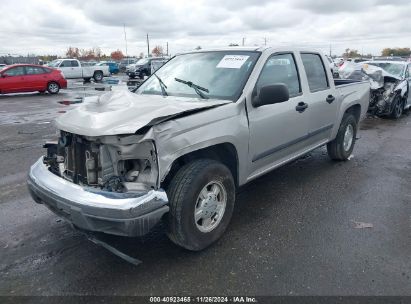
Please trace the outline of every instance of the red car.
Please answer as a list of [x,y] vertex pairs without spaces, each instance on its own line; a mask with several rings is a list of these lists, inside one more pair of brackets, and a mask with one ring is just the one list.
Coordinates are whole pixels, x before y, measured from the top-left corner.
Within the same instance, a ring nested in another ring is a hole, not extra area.
[[62,73],[58,70],[43,66],[24,64],[16,64],[0,68],[0,94],[10,93],[29,92],[37,91],[42,92],[48,91],[51,94],[56,94],[60,91],[58,90],[67,88],[67,82]]

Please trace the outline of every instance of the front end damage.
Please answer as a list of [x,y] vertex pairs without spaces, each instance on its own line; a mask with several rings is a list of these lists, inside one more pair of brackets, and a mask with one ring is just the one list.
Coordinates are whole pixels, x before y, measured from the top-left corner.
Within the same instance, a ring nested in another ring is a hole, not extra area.
[[382,116],[391,114],[394,103],[397,97],[401,96],[404,85],[404,80],[389,73],[379,67],[368,64],[347,62],[340,70],[340,78],[345,79],[359,80],[363,81],[365,80],[370,82],[371,91],[368,112],[373,115]]
[[28,180],[29,189],[35,201],[46,205],[54,212],[65,218],[74,225],[85,230],[96,231],[125,236],[137,236],[144,235],[154,227],[169,210],[167,194],[160,187],[160,176],[164,176],[164,166],[160,164],[166,159],[172,159],[172,155],[159,156],[155,143],[162,145],[151,134],[153,128],[173,118],[216,107],[232,102],[228,100],[209,100],[189,99],[181,97],[149,95],[140,95],[124,91],[114,91],[109,93],[85,98],[83,103],[59,117],[55,123],[60,132],[58,142],[46,143],[47,155],[39,159],[30,169]]
[[384,77],[384,83],[382,87],[374,88],[371,89],[370,100],[368,112],[374,115],[388,115],[391,113],[394,101],[398,93],[396,89],[400,81],[394,78],[390,77]]
[[28,183],[30,191],[36,202],[43,203],[53,211],[81,229],[125,236],[138,236],[146,234],[160,221],[162,217],[169,210],[166,192],[159,188],[157,155],[154,143],[148,140],[142,140],[142,135],[103,136],[95,137],[83,136],[61,131],[58,142],[46,143],[47,155],[39,159],[30,169]]

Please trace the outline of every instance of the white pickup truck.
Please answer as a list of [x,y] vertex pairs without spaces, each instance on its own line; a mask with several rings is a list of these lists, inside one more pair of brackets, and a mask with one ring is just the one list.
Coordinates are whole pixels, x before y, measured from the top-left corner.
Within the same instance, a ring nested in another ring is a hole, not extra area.
[[61,70],[63,74],[66,79],[77,79],[82,78],[86,81],[89,81],[92,77],[96,81],[101,81],[104,76],[110,76],[109,67],[107,66],[83,66],[79,60],[75,59],[58,59],[49,63],[49,66],[57,69]]
[[367,113],[370,95],[370,83],[361,81],[333,79],[325,56],[314,50],[259,48],[231,48],[186,53],[175,56],[147,79],[135,92],[117,91],[100,96],[86,98],[83,104],[60,116],[55,123],[60,132],[58,141],[46,144],[47,154],[39,159],[30,169],[28,180],[29,189],[35,201],[44,204],[54,212],[81,229],[131,237],[147,234],[160,220],[165,222],[170,240],[189,250],[202,250],[220,238],[229,224],[235,203],[237,188],[319,147],[326,145],[330,158],[337,161],[347,160],[353,151],[361,118]]

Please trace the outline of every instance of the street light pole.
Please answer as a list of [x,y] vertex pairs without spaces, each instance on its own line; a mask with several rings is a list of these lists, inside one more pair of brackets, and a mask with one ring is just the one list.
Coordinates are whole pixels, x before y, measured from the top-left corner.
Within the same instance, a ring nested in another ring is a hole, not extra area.
[[148,32],[146,38],[147,36],[147,57],[149,57],[150,52],[149,41],[149,37]]

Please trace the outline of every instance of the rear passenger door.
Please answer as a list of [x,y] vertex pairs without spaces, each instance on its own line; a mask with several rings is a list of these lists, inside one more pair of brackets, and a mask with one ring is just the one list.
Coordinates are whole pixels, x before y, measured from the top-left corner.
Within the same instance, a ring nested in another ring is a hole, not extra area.
[[26,79],[27,85],[30,89],[35,90],[41,90],[39,91],[45,90],[47,82],[47,75],[44,69],[40,67],[32,66],[26,66]]
[[307,79],[309,94],[307,100],[309,108],[309,144],[319,144],[329,139],[331,135],[332,129],[337,117],[337,110],[339,101],[335,93],[335,89],[330,89],[335,86],[329,83],[328,70],[328,62],[326,65],[319,53],[306,53],[302,52],[301,57],[305,73],[303,77]]
[[[253,91],[247,98],[247,107],[248,113],[250,134],[249,145],[249,180],[270,170],[279,164],[301,153],[306,147],[307,134],[309,119],[309,115],[305,108],[301,110],[298,106],[304,103],[301,84],[294,53],[275,53],[267,58],[259,76]],[[258,97],[261,87],[279,83],[287,85],[290,95],[290,99],[286,102],[261,106],[262,107],[253,107],[251,100]]]

